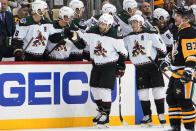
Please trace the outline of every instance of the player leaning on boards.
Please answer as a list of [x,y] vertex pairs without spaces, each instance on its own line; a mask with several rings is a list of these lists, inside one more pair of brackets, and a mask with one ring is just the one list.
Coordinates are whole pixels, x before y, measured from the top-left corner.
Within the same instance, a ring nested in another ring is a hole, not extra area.
[[111,107],[112,102],[111,101],[111,90],[113,90],[116,76],[121,77],[124,75],[125,66],[124,62],[127,56],[127,50],[125,49],[122,37],[118,35],[117,29],[113,28],[112,25],[114,21],[113,17],[109,14],[103,14],[99,19],[99,21],[98,26],[94,26],[87,31],[86,33],[80,34],[78,34],[82,37],[76,37],[79,36],[75,33],[77,32],[71,33],[70,31],[70,40],[75,43],[85,44],[85,43],[89,45],[90,47],[90,54],[92,61],[92,63],[93,67],[91,71],[90,82],[91,91],[93,95],[96,104],[98,108],[97,110],[98,112],[97,116],[93,119],[93,123],[98,124],[98,127],[106,127],[109,122],[109,118]]
[[179,27],[178,28],[177,37],[174,37],[175,42],[172,50],[172,54],[168,54],[168,55],[161,65],[160,68],[164,71],[169,64],[170,64],[170,68],[174,71],[184,76],[182,77],[180,76],[175,73],[173,73],[170,79],[168,87],[166,94],[167,94],[166,99],[169,106],[169,110],[168,108],[169,114],[170,124],[172,129],[169,131],[180,131],[181,129],[181,118],[187,131],[194,131],[195,119],[195,110],[192,103],[191,96],[192,98],[193,88],[191,80],[192,79],[193,79],[194,68],[196,64],[196,30],[191,26],[189,22],[192,17],[193,13],[192,10],[188,10],[183,8],[178,8],[175,13],[175,25]]
[[22,60],[29,61],[42,61],[43,54],[47,45],[48,39],[50,37],[48,36],[60,31],[62,30],[55,30],[52,23],[46,18],[43,16],[46,14],[47,10],[48,7],[46,2],[41,0],[36,0],[36,1],[32,3],[32,9],[33,13],[31,15],[21,19],[19,23],[17,24],[15,33],[14,35],[11,44],[12,42],[11,48],[12,46],[14,56],[16,61],[24,61]]
[[[78,31],[80,30],[74,25],[72,21],[73,19],[74,13],[73,9],[70,8],[66,6],[61,7],[61,8],[59,12],[59,16],[57,20],[53,21],[53,25],[55,29],[60,29],[63,31],[50,36],[49,39],[47,46],[47,48],[45,54],[46,58],[48,58],[48,60],[59,61],[65,61],[69,60],[72,61],[69,58],[71,52],[72,46],[75,46],[77,48],[84,48],[77,45],[74,45],[70,40],[66,39],[64,39],[61,35],[62,33],[65,37],[66,35],[67,30]],[[56,44],[57,39],[59,39],[61,40],[57,43]],[[78,59],[82,59],[80,56]]]
[[152,119],[151,116],[152,114],[151,109],[151,105],[149,97],[149,89],[152,88],[152,93],[154,97],[155,103],[157,110],[159,120],[161,124],[165,124],[166,122],[164,116],[164,95],[163,91],[164,83],[163,77],[161,72],[151,61],[147,56],[147,52],[148,42],[152,42],[151,52],[151,56],[152,60],[155,60],[157,56],[158,52],[163,55],[166,54],[166,47],[164,43],[155,31],[151,31],[143,27],[144,23],[144,19],[142,16],[138,15],[133,15],[129,20],[130,26],[132,26],[133,30],[134,31],[124,38],[124,41],[128,46],[129,57],[132,63],[135,65],[136,69],[136,84],[138,91],[139,99],[140,99],[144,115],[144,117],[141,121],[142,126],[147,124],[148,125],[152,123]]

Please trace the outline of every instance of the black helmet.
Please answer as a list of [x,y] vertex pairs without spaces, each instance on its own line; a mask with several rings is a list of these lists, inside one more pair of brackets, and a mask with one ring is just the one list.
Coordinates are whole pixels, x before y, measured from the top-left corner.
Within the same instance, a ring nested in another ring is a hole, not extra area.
[[175,12],[183,17],[185,16],[190,17],[192,17],[193,13],[193,10],[191,9],[187,9],[183,7],[185,6],[180,6],[182,7],[176,8]]

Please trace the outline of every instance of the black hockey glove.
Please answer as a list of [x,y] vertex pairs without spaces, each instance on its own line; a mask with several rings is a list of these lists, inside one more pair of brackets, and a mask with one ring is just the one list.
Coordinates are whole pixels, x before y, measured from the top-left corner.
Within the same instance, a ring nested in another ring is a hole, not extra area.
[[67,26],[64,30],[64,37],[70,39],[71,40],[73,36],[73,32],[71,32],[71,31]]
[[165,60],[160,63],[160,68],[161,72],[163,72],[167,71],[167,68],[171,65],[166,61]]
[[24,43],[23,40],[17,38],[13,38],[11,42],[11,48],[13,52],[14,55],[16,51],[17,50],[22,50],[23,48]]
[[15,61],[24,61],[25,57],[23,51],[16,51],[14,57],[15,55]]
[[188,67],[187,67],[184,69],[183,76],[181,79],[181,82],[186,83],[190,82],[193,76],[194,70],[192,68]]
[[120,78],[123,76],[124,76],[125,71],[126,67],[126,65],[125,64],[121,65],[123,64],[119,65],[121,64],[117,64],[116,76]]

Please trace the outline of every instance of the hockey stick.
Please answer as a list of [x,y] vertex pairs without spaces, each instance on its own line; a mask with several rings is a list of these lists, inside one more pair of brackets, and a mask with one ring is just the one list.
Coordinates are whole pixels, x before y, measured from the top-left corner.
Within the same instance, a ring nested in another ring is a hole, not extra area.
[[121,78],[119,76],[119,113],[120,121],[124,124],[122,125],[128,126],[128,125],[123,119],[121,111]]
[[24,50],[25,53],[26,50],[29,46],[32,41],[33,41],[34,37],[32,37],[30,41],[28,43]]
[[[153,40],[149,40],[147,43],[147,51],[146,55],[151,62],[160,70],[158,64],[157,66],[157,62],[156,64],[154,60],[152,60],[151,55],[152,41]],[[164,72],[162,72],[164,76],[166,76],[169,80],[170,77]]]

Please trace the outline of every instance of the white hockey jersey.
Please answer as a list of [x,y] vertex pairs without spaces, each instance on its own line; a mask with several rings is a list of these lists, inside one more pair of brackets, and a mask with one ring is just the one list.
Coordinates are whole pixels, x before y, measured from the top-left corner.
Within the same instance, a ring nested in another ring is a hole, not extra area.
[[45,19],[40,21],[40,23],[36,23],[33,19],[32,16],[28,16],[26,17],[21,19],[19,23],[16,26],[16,30],[14,36],[14,38],[19,38],[23,40],[24,44],[23,48],[25,52],[36,55],[42,55],[44,52],[47,45],[49,35],[60,32],[62,30],[57,30],[54,28],[52,23],[46,18]]
[[[49,40],[48,42],[47,49],[50,53],[51,51],[50,58],[52,58],[54,60],[67,60],[69,57],[72,51],[73,52],[75,53],[76,51],[78,54],[82,54],[83,50],[76,49],[78,48],[68,39],[64,39],[65,43],[65,45],[61,45],[57,47],[54,47],[58,44],[57,43],[53,43]],[[58,21],[53,21],[53,25],[55,29],[59,29],[63,32],[64,31],[62,27],[59,26]],[[76,31],[80,32],[80,30],[76,27],[74,23],[72,23],[69,28],[72,31]],[[55,48],[54,50],[52,49]]]
[[113,28],[110,29],[109,32],[104,35],[102,35],[100,34],[98,26],[95,26],[81,36],[81,34],[78,35],[83,38],[89,46],[90,48],[90,56],[93,61],[94,61],[95,65],[102,65],[110,63],[114,63],[118,61],[119,56],[118,52],[126,57],[127,55],[127,50],[125,49],[123,39],[117,35],[117,29]]
[[124,38],[124,42],[128,45],[129,58],[134,65],[137,66],[143,65],[147,64],[152,63],[148,57],[146,56],[147,50],[147,46],[148,42],[152,41],[151,56],[151,57],[154,61],[157,55],[157,52],[158,50],[165,54],[166,54],[166,48],[165,44],[160,38],[156,32],[151,31],[144,29],[142,30],[144,31],[137,33],[133,33],[135,32],[130,33],[129,35]]
[[119,22],[117,23],[119,24],[121,29],[121,33],[124,37],[125,36],[132,32],[133,30],[131,26],[130,24],[129,26],[128,19],[132,16],[128,16],[123,13],[123,11],[119,11],[117,15],[114,16],[114,19]]
[[160,34],[162,39],[163,39],[163,40],[167,47],[172,47],[173,45],[173,40],[174,42],[173,38],[173,34],[168,30],[162,34]]

